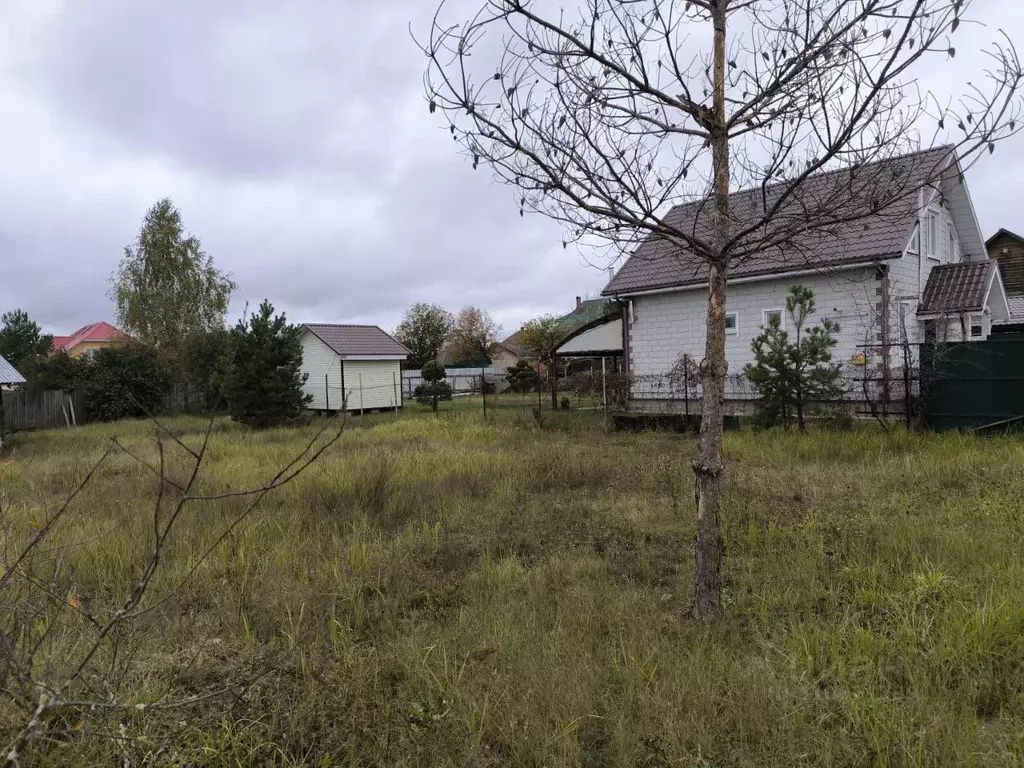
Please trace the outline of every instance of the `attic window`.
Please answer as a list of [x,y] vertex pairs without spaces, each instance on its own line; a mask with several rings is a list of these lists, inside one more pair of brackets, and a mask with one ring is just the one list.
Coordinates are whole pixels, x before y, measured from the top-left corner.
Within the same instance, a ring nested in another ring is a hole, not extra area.
[[969,338],[972,340],[982,340],[984,337],[984,328],[983,317],[980,315],[971,315],[969,318]]
[[738,334],[738,314],[735,312],[727,312],[725,316],[725,334],[728,336],[734,336]]
[[921,236],[920,225],[916,225],[907,247],[908,253],[917,254],[920,252],[920,244]]
[[926,217],[925,223],[926,227],[924,235],[924,252],[930,258],[939,259],[940,241],[939,225],[940,223],[940,212],[933,210],[929,210]]

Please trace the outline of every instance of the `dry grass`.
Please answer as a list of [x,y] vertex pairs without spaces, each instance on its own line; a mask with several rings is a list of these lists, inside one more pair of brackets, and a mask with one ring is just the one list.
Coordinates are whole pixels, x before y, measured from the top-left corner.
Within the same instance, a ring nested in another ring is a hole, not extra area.
[[[134,739],[126,749],[134,764],[358,766],[578,766],[1024,765],[1024,469],[1024,445],[1020,441],[862,432],[835,434],[740,433],[726,441],[730,472],[726,515],[728,619],[710,630],[687,620],[692,531],[691,439],[665,435],[607,435],[594,426],[538,430],[525,418],[485,424],[474,414],[459,418],[411,417],[349,432],[319,465],[276,494],[203,565],[172,601],[158,605],[123,641],[135,654],[120,694],[148,701],[164,694],[193,695],[239,682],[249,686],[241,700],[207,702],[186,712],[144,713],[120,723]],[[41,579],[59,551],[73,574],[66,593],[96,615],[111,610],[126,593],[149,540],[155,478],[124,455],[105,465],[36,565]],[[0,496],[11,543],[25,538],[102,450],[110,432],[152,457],[151,426],[141,423],[24,435],[0,465]],[[219,424],[201,485],[217,490],[261,483],[297,451],[310,430],[252,433]],[[168,555],[153,596],[175,585],[235,510],[228,502],[194,509]],[[111,724],[97,716],[26,757],[25,765],[109,764],[118,748],[94,735]],[[75,617],[67,611],[39,661],[41,673],[74,653]],[[197,441],[201,423],[180,419],[174,425]],[[5,705],[6,730],[18,714]]]

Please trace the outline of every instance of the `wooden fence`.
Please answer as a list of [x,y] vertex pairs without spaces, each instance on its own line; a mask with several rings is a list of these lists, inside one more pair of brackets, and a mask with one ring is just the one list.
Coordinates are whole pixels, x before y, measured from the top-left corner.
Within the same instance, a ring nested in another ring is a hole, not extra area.
[[80,390],[69,392],[55,390],[35,393],[24,390],[4,390],[1,395],[2,399],[3,425],[5,433],[19,430],[63,427],[84,424],[86,417],[84,395]]

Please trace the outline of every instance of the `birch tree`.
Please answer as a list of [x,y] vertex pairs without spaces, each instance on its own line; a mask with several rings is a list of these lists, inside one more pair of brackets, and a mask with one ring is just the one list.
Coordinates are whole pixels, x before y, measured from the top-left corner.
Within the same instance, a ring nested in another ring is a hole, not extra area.
[[[940,100],[919,80],[927,67],[955,82],[965,74],[955,61],[957,34],[970,20],[971,0],[583,0],[563,8],[547,0],[480,0],[472,17],[451,23],[445,2],[418,42],[427,59],[425,86],[430,112],[440,116],[474,168],[484,165],[500,181],[513,186],[519,212],[538,212],[563,224],[564,244],[607,245],[615,256],[652,237],[700,268],[707,281],[706,347],[701,367],[703,396],[700,453],[693,462],[698,496],[693,605],[696,618],[713,619],[721,613],[723,543],[719,528],[724,466],[722,457],[725,368],[725,306],[729,274],[754,256],[775,253],[789,261],[802,254],[812,263],[814,241],[827,238],[836,227],[876,216],[916,196],[922,182],[939,184],[949,162],[893,176],[882,161],[921,147],[944,145],[959,158],[959,170],[1018,130],[1022,71],[1014,46],[1006,36],[994,36],[984,71],[968,73],[961,97]],[[731,211],[730,191],[757,190],[754,210]],[[689,222],[668,216],[674,205],[701,202],[701,214]],[[829,184],[806,184],[819,173],[842,168]]]

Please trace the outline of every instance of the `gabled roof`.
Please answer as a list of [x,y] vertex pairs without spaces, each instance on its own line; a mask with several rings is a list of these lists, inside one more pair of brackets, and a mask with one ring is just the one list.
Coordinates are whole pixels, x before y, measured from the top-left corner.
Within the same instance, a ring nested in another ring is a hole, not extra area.
[[13,384],[22,384],[26,382],[23,376],[4,358],[0,355],[0,385]]
[[994,241],[1001,237],[1006,236],[1016,240],[1024,244],[1024,237],[1021,236],[1005,228],[1001,228],[985,242],[986,249],[990,248]]
[[963,262],[939,265],[931,269],[918,309],[918,314],[938,314],[983,311],[996,266],[995,261],[989,261]]
[[344,356],[407,356],[410,352],[406,347],[376,325],[304,324],[303,328],[311,332],[338,354]]
[[84,326],[68,336],[55,336],[53,340],[53,349],[57,351],[71,351],[80,344],[90,342],[97,343],[121,341],[130,341],[131,337],[105,321],[101,321]]
[[[920,187],[952,173],[958,165],[951,147],[939,147],[861,166],[811,175],[783,205],[766,228],[748,235],[739,246],[752,248],[762,239],[777,245],[762,249],[730,268],[730,277],[770,276],[805,269],[824,269],[901,257],[917,220]],[[604,295],[620,295],[653,290],[707,284],[708,268],[704,260],[666,238],[650,235],[633,253],[603,291]],[[729,197],[733,231],[739,232],[756,224],[787,187],[781,183],[732,193]],[[664,220],[669,227],[709,241],[713,215],[710,201],[705,199],[673,207]],[[892,185],[885,197],[896,201],[880,208],[872,199],[871,189]],[[778,243],[782,233],[795,232],[808,218],[808,211],[817,211],[815,225]]]

